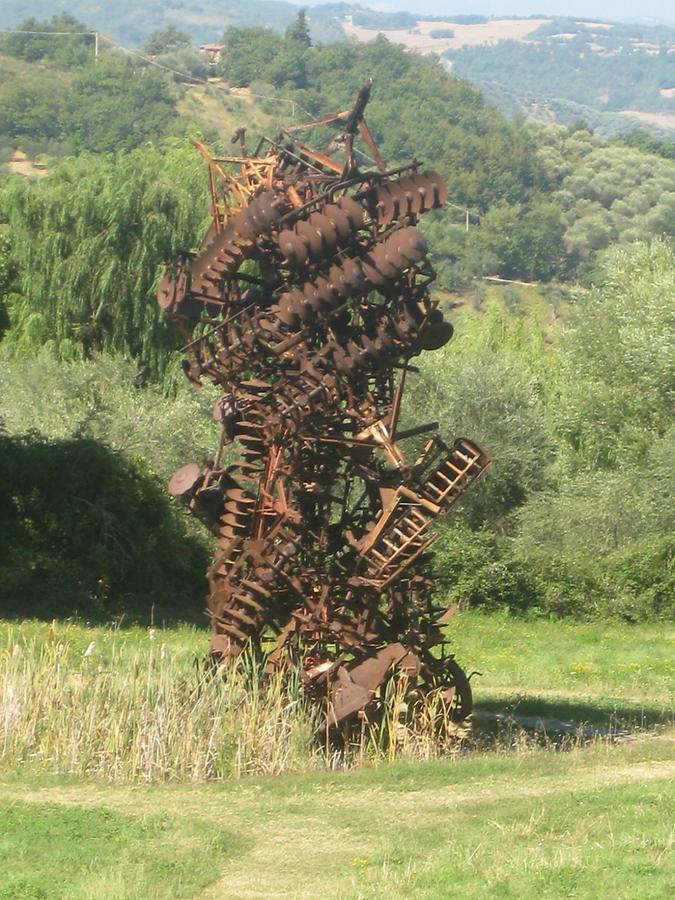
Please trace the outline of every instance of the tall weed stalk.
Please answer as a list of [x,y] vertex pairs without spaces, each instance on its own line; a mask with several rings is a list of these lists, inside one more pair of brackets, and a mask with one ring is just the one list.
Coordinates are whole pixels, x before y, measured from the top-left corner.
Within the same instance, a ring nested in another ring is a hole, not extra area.
[[304,698],[297,675],[264,677],[259,660],[245,654],[227,671],[206,671],[201,661],[162,643],[160,631],[131,652],[113,639],[106,654],[99,652],[93,639],[84,651],[71,645],[67,631],[59,630],[59,637],[45,627],[45,637],[34,633],[27,639],[11,628],[6,643],[0,647],[0,770],[26,769],[44,773],[90,775],[112,781],[137,782],[200,782],[328,768],[343,768],[398,759],[428,759],[457,752],[458,740],[451,732],[440,740],[438,724],[442,711],[431,697],[411,714],[405,702],[406,680],[393,678],[374,719],[363,718],[340,749],[322,737],[319,708]]

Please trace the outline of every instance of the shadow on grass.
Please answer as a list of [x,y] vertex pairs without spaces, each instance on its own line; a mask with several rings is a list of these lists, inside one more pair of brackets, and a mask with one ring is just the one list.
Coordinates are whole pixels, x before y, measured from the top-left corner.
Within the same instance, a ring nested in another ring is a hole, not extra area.
[[641,730],[653,729],[675,723],[675,709],[651,701],[644,704],[605,700],[579,702],[560,699],[543,698],[530,695],[526,697],[492,698],[477,698],[474,721],[478,730],[496,731],[507,725],[512,725],[533,731],[543,730],[549,735],[556,733],[570,734],[579,733],[585,735],[618,734]]

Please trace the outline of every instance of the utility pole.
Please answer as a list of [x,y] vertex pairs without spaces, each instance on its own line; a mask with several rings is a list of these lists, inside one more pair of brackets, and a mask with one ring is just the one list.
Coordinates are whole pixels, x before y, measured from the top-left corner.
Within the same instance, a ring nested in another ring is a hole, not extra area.
[[467,208],[465,212],[465,229],[467,233],[469,230],[469,209]]
[[99,52],[99,34],[97,30],[95,33],[95,60],[96,64],[98,62]]

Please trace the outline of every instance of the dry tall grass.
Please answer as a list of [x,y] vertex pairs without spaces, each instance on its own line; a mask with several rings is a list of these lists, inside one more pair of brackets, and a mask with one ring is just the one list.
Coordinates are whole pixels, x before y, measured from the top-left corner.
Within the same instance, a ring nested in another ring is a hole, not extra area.
[[340,751],[318,733],[318,710],[303,698],[297,679],[277,677],[263,680],[258,664],[246,657],[226,676],[206,673],[198,659],[161,641],[161,632],[130,653],[128,641],[113,639],[105,654],[99,652],[93,640],[84,651],[47,628],[28,637],[11,631],[0,651],[0,765],[4,770],[22,768],[48,773],[92,775],[111,781],[196,782],[367,764],[400,758],[430,759],[458,748],[437,738],[438,711],[431,700],[413,725],[403,725],[405,683],[393,682],[377,723],[363,722],[355,743]]
[[4,648],[0,660],[0,760],[4,768],[25,765],[57,773],[94,774],[109,780],[138,781],[199,781],[237,777],[249,774],[274,774],[314,764],[313,727],[310,710],[299,697],[295,685],[277,678],[267,682],[263,691],[257,674],[245,660],[225,681],[194,666],[191,670],[162,644],[151,643],[147,650],[129,657],[115,654],[104,665],[91,646],[77,659],[64,642],[33,640]]

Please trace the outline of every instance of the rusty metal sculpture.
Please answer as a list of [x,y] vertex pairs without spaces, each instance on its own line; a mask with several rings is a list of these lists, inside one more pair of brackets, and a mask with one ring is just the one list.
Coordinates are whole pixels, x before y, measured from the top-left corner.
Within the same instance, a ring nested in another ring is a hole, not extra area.
[[[337,725],[376,708],[387,680],[394,672],[406,672],[417,697],[436,690],[453,719],[465,719],[473,705],[467,677],[444,648],[441,625],[451,613],[432,608],[428,550],[434,537],[429,528],[484,472],[490,461],[476,444],[465,438],[448,447],[435,433],[412,462],[405,459],[398,442],[407,437],[434,431],[437,423],[399,430],[401,403],[411,357],[443,346],[453,333],[428,292],[434,274],[425,259],[427,243],[415,225],[419,215],[444,205],[447,187],[435,172],[420,172],[417,163],[387,171],[363,117],[371,83],[362,88],[353,109],[284,132],[275,142],[263,139],[253,155],[247,154],[243,129],[232,139],[241,142],[241,155],[216,159],[197,143],[209,166],[213,220],[199,253],[182,253],[159,284],[158,303],[187,335],[185,373],[194,384],[206,378],[223,390],[213,415],[223,426],[218,453],[204,468],[188,464],[173,475],[168,489],[217,535],[219,549],[208,574],[208,607],[212,624],[211,655],[226,664],[251,645],[264,653],[268,673],[287,665],[300,665],[306,692],[328,700],[327,724]],[[339,126],[340,134],[322,154],[297,138],[300,129],[323,125]],[[357,134],[363,137],[375,167],[362,172],[355,160]],[[223,447],[236,440],[242,449],[237,464],[222,465]]]

